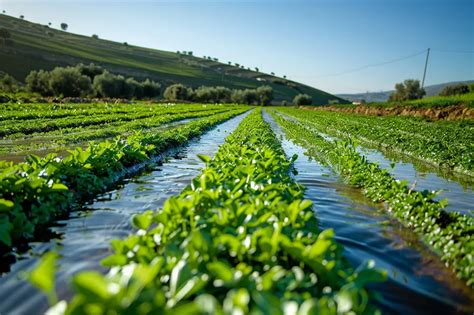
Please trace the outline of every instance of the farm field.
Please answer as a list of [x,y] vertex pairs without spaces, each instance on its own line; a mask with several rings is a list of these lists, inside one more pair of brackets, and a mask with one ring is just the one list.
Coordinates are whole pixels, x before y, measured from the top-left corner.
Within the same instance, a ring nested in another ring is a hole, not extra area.
[[0,158],[21,160],[26,154],[33,153],[40,155],[75,147],[79,144],[87,144],[87,141],[98,141],[113,138],[117,136],[127,136],[137,132],[150,132],[172,128],[183,123],[200,118],[226,112],[238,108],[233,106],[193,105],[148,105],[143,103],[138,105],[120,104],[116,105],[100,104],[29,104],[26,111],[23,105],[11,104],[0,105],[2,123],[0,127]]
[[0,0],[0,315],[439,315],[474,315],[474,51],[472,31],[474,0],[409,1],[323,1],[112,1]]
[[[354,312],[358,314],[393,313],[470,313],[474,310],[472,174],[473,135],[471,121],[430,122],[415,118],[369,116],[281,107],[260,108],[232,105],[180,104],[138,104],[6,104],[2,106],[0,178],[2,274],[0,278],[0,313],[28,313],[54,306],[61,314],[101,314],[110,309],[118,313],[148,314],[151,310],[184,314],[255,313],[285,313],[289,307],[299,314]],[[432,191],[449,187],[447,202]],[[390,155],[390,151],[407,155],[400,160]],[[6,161],[8,151],[17,154],[17,158]],[[416,159],[424,164],[423,169],[410,162]],[[19,275],[32,270],[28,281]]]

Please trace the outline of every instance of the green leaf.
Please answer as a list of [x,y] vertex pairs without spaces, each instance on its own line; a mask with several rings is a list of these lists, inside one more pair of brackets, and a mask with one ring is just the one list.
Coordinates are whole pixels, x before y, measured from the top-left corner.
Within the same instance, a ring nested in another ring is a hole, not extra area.
[[0,211],[7,211],[14,207],[14,203],[12,201],[4,199],[0,199]]
[[226,264],[225,263],[220,261],[215,261],[217,262],[212,262],[207,264],[207,268],[215,277],[224,281],[225,282],[231,282],[233,279],[233,272],[231,268]]
[[318,238],[316,242],[310,247],[308,253],[309,257],[313,259],[324,254],[328,250],[332,243],[332,241],[319,238]]
[[59,255],[55,252],[49,252],[41,258],[37,267],[32,270],[29,274],[28,279],[31,284],[45,293],[48,297],[50,304],[55,304],[57,300],[54,290],[55,285],[54,278],[56,270],[56,262]]
[[0,241],[9,247],[12,245],[12,241],[11,236],[10,234],[13,227],[13,226],[10,222],[8,216],[4,215],[3,214],[0,218]]
[[211,157],[207,156],[208,155],[199,154],[197,155],[199,159],[206,163],[210,162],[211,161]]
[[387,272],[374,269],[365,269],[359,272],[358,271],[357,277],[354,282],[360,289],[370,283],[383,282],[386,280],[387,276]]
[[298,311],[297,315],[305,315],[320,314],[319,305],[318,300],[314,298],[306,300],[301,304],[301,305]]
[[312,206],[313,202],[310,200],[306,199],[300,202],[299,207],[300,211],[304,210]]
[[133,225],[137,228],[145,230],[151,225],[153,218],[152,213],[149,211],[148,211],[141,214],[137,214],[133,216],[132,221]]
[[122,266],[126,264],[127,263],[127,259],[126,256],[118,254],[114,254],[102,259],[101,264],[104,266],[110,267],[117,266]]
[[107,299],[111,296],[107,289],[107,283],[103,275],[97,272],[93,271],[86,271],[81,273],[80,273],[73,278],[73,283],[77,291],[92,300],[98,301],[102,301]]
[[52,185],[51,189],[57,191],[64,191],[68,190],[68,187],[66,185],[59,183],[57,183]]

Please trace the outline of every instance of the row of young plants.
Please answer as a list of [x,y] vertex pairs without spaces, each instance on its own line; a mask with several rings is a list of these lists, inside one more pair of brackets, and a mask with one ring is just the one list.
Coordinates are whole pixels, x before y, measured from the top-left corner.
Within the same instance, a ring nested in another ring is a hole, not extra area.
[[94,116],[108,114],[114,115],[118,114],[149,113],[151,112],[159,114],[172,110],[177,112],[202,110],[204,108],[225,107],[221,105],[189,104],[167,104],[145,103],[141,103],[127,104],[90,103],[84,104],[59,104],[51,103],[7,104],[0,104],[0,117],[3,121],[14,120],[27,120],[44,119],[42,120],[70,117],[80,117]]
[[29,134],[17,133],[6,136],[1,140],[13,142],[19,140],[26,140],[38,138],[50,138],[61,137],[67,135],[75,136],[76,135],[99,132],[98,136],[100,137],[100,131],[111,131],[120,129],[122,131],[126,131],[135,130],[132,128],[137,128],[140,130],[156,127],[162,124],[184,119],[201,117],[233,110],[240,107],[237,106],[232,108],[220,108],[204,109],[197,111],[179,111],[175,113],[169,112],[161,114],[154,114],[149,117],[145,117],[133,119],[117,120],[107,123],[97,124],[97,125],[64,127],[52,130],[43,130]]
[[369,162],[364,156],[357,152],[356,147],[351,140],[342,141],[325,139],[318,131],[305,126],[306,122],[302,123],[285,118],[273,111],[272,116],[284,129],[289,138],[305,147],[309,155],[316,158],[320,161],[333,167],[344,178],[351,184],[363,189],[364,194],[376,202],[385,202],[388,212],[406,226],[415,230],[424,242],[441,257],[442,261],[456,273],[457,277],[465,280],[468,286],[474,287],[474,218],[457,212],[448,212],[443,210],[448,201],[435,201],[436,192],[424,191],[417,191],[407,186],[407,182],[394,179],[388,171],[380,168],[377,164]]
[[84,142],[94,140],[101,140],[118,136],[124,136],[129,135],[137,131],[150,132],[158,129],[162,129],[169,125],[183,121],[215,115],[236,109],[237,107],[232,108],[204,110],[191,112],[186,112],[174,114],[167,114],[160,116],[157,115],[152,117],[123,122],[122,121],[104,125],[92,126],[85,128],[76,127],[72,128],[64,128],[56,131],[35,133],[27,136],[18,135],[13,135],[4,139],[0,140],[0,144],[8,144],[0,147],[0,153],[27,152],[32,150],[59,149],[72,145],[76,146]]
[[[320,231],[309,200],[303,199],[304,188],[293,181],[291,174],[294,157],[288,160],[270,127],[263,119],[260,110],[256,110],[247,116],[219,149],[214,158],[199,156],[206,164],[205,168],[180,195],[169,198],[161,209],[134,216],[132,221],[138,231],[124,239],[112,241],[113,254],[103,260],[102,264],[112,268],[106,276],[94,271],[81,272],[71,279],[76,293],[69,302],[61,301],[52,308],[59,314],[326,314],[373,314],[378,312],[371,302],[372,295],[367,289],[368,284],[385,280],[386,274],[373,268],[373,263],[364,264],[354,270],[342,255],[342,246],[336,242],[332,229]],[[30,277],[36,286],[46,291],[51,301],[55,301],[53,278],[54,256],[48,255]],[[50,277],[37,277],[43,273]]]
[[113,113],[120,114],[140,111],[153,110],[154,106],[145,106],[140,103],[136,104],[124,104],[120,103],[116,104],[100,103],[66,103],[62,104],[54,103],[29,103],[25,104],[9,103],[0,103],[1,118],[7,120],[7,119],[24,120],[35,119],[60,118],[77,115],[87,116],[91,116],[109,113]]
[[281,109],[285,113],[301,120],[322,132],[330,135],[345,138],[356,137],[374,145],[394,150],[438,166],[469,175],[474,176],[474,123],[470,121],[450,122],[432,122],[406,117],[394,117],[390,116],[378,117],[323,111],[316,111],[292,109]]
[[[158,109],[147,111],[130,112],[125,114],[107,113],[101,115],[87,116],[77,115],[79,116],[70,116],[62,118],[46,119],[35,119],[18,121],[14,119],[6,121],[2,121],[0,128],[0,137],[4,137],[8,135],[15,134],[15,136],[22,135],[27,135],[40,132],[43,133],[70,128],[85,128],[114,123],[121,123],[156,117],[162,117],[166,115],[170,115],[197,112],[204,110],[214,110],[210,108],[200,108],[175,110],[172,108],[161,108],[157,105]],[[215,110],[228,110],[227,108],[221,107]]]
[[27,157],[26,162],[16,164],[12,162],[0,161],[0,252],[5,253],[10,251],[12,246],[20,242],[33,239],[39,231],[57,217],[65,214],[78,202],[86,200],[105,190],[126,174],[132,166],[143,163],[167,149],[184,143],[189,139],[199,135],[210,128],[221,122],[244,112],[249,108],[242,108],[194,121],[174,129],[158,133],[137,133],[126,138],[118,137],[112,140],[89,144],[85,149],[80,147],[69,151],[69,155],[63,158],[55,154],[50,154],[43,158],[33,155]]

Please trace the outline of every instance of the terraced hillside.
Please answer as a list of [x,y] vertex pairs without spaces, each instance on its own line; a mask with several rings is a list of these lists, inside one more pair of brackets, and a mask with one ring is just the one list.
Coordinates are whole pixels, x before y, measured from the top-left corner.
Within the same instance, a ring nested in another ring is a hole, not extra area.
[[195,87],[203,85],[212,86],[223,86],[240,89],[255,88],[261,85],[271,85],[274,91],[276,100],[292,100],[294,96],[300,93],[304,93],[312,96],[314,104],[326,104],[331,100],[337,100],[341,103],[347,102],[338,97],[303,84],[259,72],[249,70],[207,59],[165,51],[151,49],[95,38],[74,34],[53,29],[47,26],[33,23],[4,15],[0,15],[0,28],[5,28],[11,32],[11,43],[0,45],[0,70],[10,74],[22,81],[31,70],[44,69],[49,70],[57,66],[73,65],[81,62],[86,63],[92,62],[100,64],[111,71],[140,79],[149,78],[161,82],[166,85],[177,82]]

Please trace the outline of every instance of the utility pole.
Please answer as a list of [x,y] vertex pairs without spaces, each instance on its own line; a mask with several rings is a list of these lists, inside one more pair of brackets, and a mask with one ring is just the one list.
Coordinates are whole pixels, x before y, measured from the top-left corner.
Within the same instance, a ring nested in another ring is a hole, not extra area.
[[428,47],[427,52],[425,64],[423,77],[422,82],[421,88],[423,89],[426,75],[427,68],[429,56],[430,51],[430,47],[429,49]]

